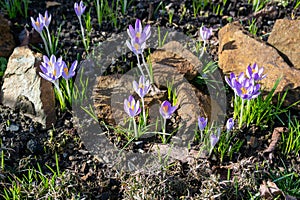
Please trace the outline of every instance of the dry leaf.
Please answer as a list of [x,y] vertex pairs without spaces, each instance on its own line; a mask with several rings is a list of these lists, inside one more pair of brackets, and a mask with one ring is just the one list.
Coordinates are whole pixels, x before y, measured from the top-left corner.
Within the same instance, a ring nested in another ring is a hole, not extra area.
[[285,127],[278,127],[276,128],[275,128],[272,134],[271,143],[270,143],[268,148],[263,151],[265,153],[269,153],[274,151],[276,147],[276,146],[280,139],[281,133],[286,132],[289,130]]
[[283,193],[277,186],[274,182],[268,181],[267,180],[267,185],[271,193],[271,194],[276,196],[282,194],[283,196]]
[[61,4],[61,3],[54,1],[46,1],[46,8],[52,7],[55,6],[60,6]]
[[284,194],[277,186],[274,182],[268,181],[267,180],[267,184],[264,180],[263,182],[260,186],[260,194],[263,199],[265,199],[269,200],[273,199],[279,195],[285,196],[284,195]]
[[263,181],[263,182],[260,186],[259,192],[260,190],[260,196],[265,199],[272,199],[272,195],[265,181]]

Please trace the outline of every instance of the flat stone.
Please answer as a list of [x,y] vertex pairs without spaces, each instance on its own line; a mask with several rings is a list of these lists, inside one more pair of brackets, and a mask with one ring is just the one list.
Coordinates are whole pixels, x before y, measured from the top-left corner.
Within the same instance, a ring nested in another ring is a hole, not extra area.
[[201,70],[203,66],[202,62],[193,54],[177,41],[171,41],[163,46],[161,49],[158,49],[151,54],[151,61],[157,63],[174,67],[176,68],[178,72],[182,73],[187,80],[191,80],[194,79]]
[[13,51],[14,47],[15,47],[15,43],[13,35],[11,33],[10,25],[8,20],[6,20],[1,14],[0,16],[0,53],[0,57],[9,57]]
[[[231,72],[238,74],[245,71],[247,66],[251,64],[257,63],[259,67],[264,67],[264,73],[268,76],[261,82],[263,90],[269,91],[272,89],[275,83],[278,78],[282,77],[276,92],[280,92],[289,89],[297,89],[300,85],[299,79],[300,77],[300,71],[290,66],[289,65],[278,52],[275,48],[260,40],[253,37],[243,30],[242,26],[237,23],[231,23],[219,30],[219,66],[227,76]],[[293,96],[294,100],[299,99],[299,95]]]
[[285,55],[287,60],[291,62],[291,63],[296,69],[300,69],[300,47],[299,49],[300,43],[300,20],[299,20],[278,19],[275,23],[271,33],[268,39],[268,43],[275,47],[278,50]]
[[14,52],[10,57],[8,63],[7,68],[4,75],[4,81],[2,87],[1,97],[1,101],[3,104],[15,109],[17,109],[23,112],[27,115],[31,117],[35,120],[39,122],[46,128],[50,128],[54,124],[56,120],[55,105],[55,98],[52,83],[43,79],[39,74],[40,68],[39,66],[41,62],[42,54],[35,54],[27,47],[24,46],[15,48]]

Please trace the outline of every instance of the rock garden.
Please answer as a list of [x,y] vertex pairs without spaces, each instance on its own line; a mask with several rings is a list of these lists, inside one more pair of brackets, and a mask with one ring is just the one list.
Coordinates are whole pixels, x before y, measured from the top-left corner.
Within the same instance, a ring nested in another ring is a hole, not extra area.
[[194,0],[176,1],[94,0],[76,1],[58,0],[54,1],[0,0],[0,80],[1,85],[0,106],[0,199],[185,199],[300,199],[300,49],[300,0]]

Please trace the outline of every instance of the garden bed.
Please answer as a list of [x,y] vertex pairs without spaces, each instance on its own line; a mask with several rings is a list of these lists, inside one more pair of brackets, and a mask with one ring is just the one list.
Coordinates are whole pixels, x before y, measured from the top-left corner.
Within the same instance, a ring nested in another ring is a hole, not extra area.
[[[279,114],[261,117],[258,123],[256,119],[239,124],[241,107],[234,108],[234,92],[227,84],[224,78],[230,76],[218,68],[219,54],[219,44],[218,31],[228,23],[237,22],[253,36],[266,41],[277,19],[299,20],[300,1],[267,1],[257,4],[246,1],[202,1],[113,1],[104,6],[102,23],[96,11],[97,1],[84,2],[87,8],[81,18],[83,23],[91,22],[90,26],[85,27],[85,32],[89,39],[89,48],[84,47],[81,37],[80,25],[74,10],[74,2],[65,0],[58,1],[30,1],[27,16],[19,12],[16,17],[10,18],[4,8],[0,11],[9,22],[16,46],[27,45],[32,51],[46,54],[43,42],[38,33],[32,29],[30,17],[36,18],[47,10],[52,17],[49,27],[51,34],[59,33],[59,40],[55,55],[64,59],[69,67],[74,60],[79,60],[74,81],[74,93],[78,95],[73,98],[73,103],[64,110],[57,100],[55,109],[57,116],[56,123],[46,129],[19,108],[13,109],[1,104],[0,113],[1,158],[0,175],[0,194],[2,199],[38,199],[42,198],[57,199],[276,199],[300,199],[300,192],[300,141],[299,110],[295,107],[282,106],[277,110],[278,100],[263,106],[267,113],[275,111]],[[151,33],[144,55],[153,71],[153,82],[151,91],[145,97],[145,106],[148,116],[146,122],[142,122],[142,114],[129,118],[124,109],[124,101],[130,94],[137,100],[142,100],[132,87],[132,82],[140,78],[135,54],[128,49],[125,42],[130,39],[126,31],[130,24],[134,25],[136,18],[141,19],[143,26],[150,23]],[[158,109],[165,100],[169,100],[176,110],[170,118],[166,120],[166,127],[161,126],[163,122]],[[202,25],[212,28],[213,34],[207,41],[204,56],[200,56],[203,43],[200,39],[200,29]],[[127,128],[134,119],[140,127],[148,129],[139,133],[139,137],[134,137],[133,127]],[[202,131],[197,117],[209,118],[206,129]],[[226,120],[235,116],[235,127],[226,130]],[[218,137],[217,143],[211,146],[211,138],[213,134]],[[267,93],[261,93],[262,102],[267,102]],[[166,141],[161,140],[164,133],[171,133]],[[208,136],[205,140],[200,136],[204,133]],[[87,13],[90,13],[90,20],[86,19]],[[247,110],[245,101],[244,115]],[[229,141],[226,134],[230,135]]]

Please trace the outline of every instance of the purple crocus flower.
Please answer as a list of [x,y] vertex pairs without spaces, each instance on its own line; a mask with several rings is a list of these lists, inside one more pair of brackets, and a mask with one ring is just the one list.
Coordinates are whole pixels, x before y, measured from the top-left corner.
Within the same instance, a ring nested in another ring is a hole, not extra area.
[[65,62],[63,62],[62,67],[63,69],[62,74],[63,78],[67,80],[71,78],[75,75],[75,71],[77,66],[77,60],[75,60],[72,64],[70,68],[70,70],[67,66]]
[[141,22],[138,18],[137,20],[136,18],[135,27],[134,29],[132,25],[129,25],[129,29],[128,27],[127,32],[130,38],[141,45],[141,43],[145,42],[150,36],[151,34],[150,29],[150,25],[146,25],[143,30]]
[[43,17],[40,13],[39,16],[40,21],[44,21],[43,22],[46,27],[48,27],[51,21],[51,16],[52,15],[48,16],[48,12],[46,10],[44,15]]
[[136,55],[142,54],[146,46],[146,43],[145,42],[141,43],[135,41],[137,40],[131,40],[131,41],[130,43],[127,39],[126,44],[131,51]]
[[231,131],[234,125],[234,119],[233,118],[229,118],[227,121],[226,126],[227,132]]
[[220,128],[219,127],[216,134],[212,134],[211,133],[210,138],[211,152],[212,150],[216,144],[219,140],[221,131],[220,132]]
[[254,79],[254,81],[258,81],[261,80],[266,77],[266,75],[262,75],[262,74],[264,70],[264,68],[263,67],[259,68],[258,69],[258,65],[255,63],[251,66],[250,64],[247,68],[246,73],[248,77]]
[[86,8],[86,6],[84,6],[84,4],[81,0],[79,4],[77,3],[78,2],[74,3],[74,8],[75,12],[78,17],[82,17],[81,16],[84,12]]
[[200,29],[200,35],[203,41],[205,41],[209,39],[211,37],[212,33],[212,28],[207,28],[204,26],[203,25]]
[[131,117],[135,117],[137,115],[141,112],[140,104],[138,100],[137,103],[131,94],[129,97],[129,98],[124,100],[124,109],[127,114]]
[[150,81],[148,80],[145,81],[144,75],[143,77],[142,75],[139,79],[139,83],[137,83],[134,79],[133,83],[133,87],[136,93],[142,98],[144,98],[145,95],[149,92],[150,88]]
[[236,81],[235,90],[236,94],[242,98],[242,99],[246,99],[248,100],[256,98],[260,93],[259,88],[260,90],[260,84],[255,84],[253,79],[247,79],[241,83],[237,82]]
[[45,25],[44,23],[44,19],[43,21],[42,19],[38,17],[36,20],[36,22],[31,16],[32,27],[39,33],[40,33],[42,32]]
[[198,117],[198,122],[199,130],[202,131],[204,130],[207,125],[208,119],[203,117]]
[[40,76],[49,81],[55,84],[57,84],[56,82],[60,77],[62,74],[63,69],[62,64],[63,64],[61,56],[58,60],[53,54],[50,58],[50,59],[46,56],[44,54],[43,59],[43,61],[40,66],[40,68],[42,72],[39,72]]
[[177,106],[172,106],[170,102],[166,100],[161,104],[160,110],[159,108],[159,111],[161,115],[164,119],[170,119],[172,114],[174,113],[177,108]]
[[236,81],[237,82],[241,83],[246,80],[245,75],[244,77],[244,72],[240,73],[240,74],[237,78],[236,76],[233,72],[229,74],[231,75],[230,76],[229,79],[226,75],[225,78],[225,80],[230,87],[234,90],[235,90]]

